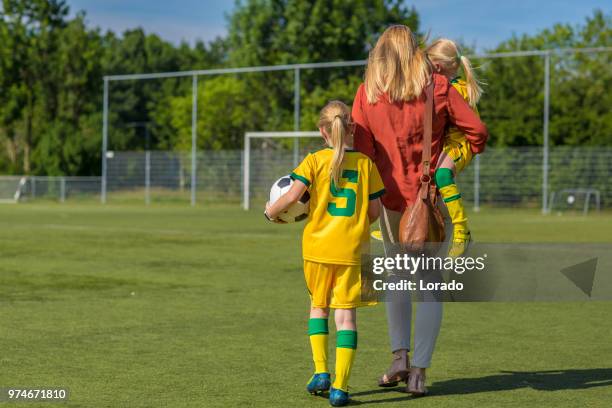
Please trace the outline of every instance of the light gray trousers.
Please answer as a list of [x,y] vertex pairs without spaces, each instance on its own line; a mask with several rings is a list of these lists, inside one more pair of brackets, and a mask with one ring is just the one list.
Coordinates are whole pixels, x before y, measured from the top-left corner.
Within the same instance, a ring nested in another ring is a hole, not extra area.
[[[427,294],[423,294],[426,301],[416,303],[416,310],[414,334],[414,349],[410,348],[412,311],[412,303],[409,291],[402,291],[387,299],[386,306],[389,334],[392,352],[402,349],[412,350],[411,367],[425,368],[429,367],[442,320],[442,303],[434,301],[433,295],[427,300]],[[385,250],[385,256],[392,257],[398,252],[399,236],[399,225],[401,217],[401,213],[387,209],[383,207],[380,222]],[[452,236],[452,225],[445,206],[440,203],[440,207],[445,220],[446,238],[445,245],[442,245],[441,251],[446,251],[448,242]]]

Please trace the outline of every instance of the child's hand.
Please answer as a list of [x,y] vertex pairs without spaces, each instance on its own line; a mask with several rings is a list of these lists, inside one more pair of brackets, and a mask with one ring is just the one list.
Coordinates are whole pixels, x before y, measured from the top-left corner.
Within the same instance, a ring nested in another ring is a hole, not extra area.
[[265,209],[264,214],[266,218],[267,219],[272,222],[280,224],[286,224],[286,222],[281,220],[277,218],[271,218],[269,214],[271,206],[269,202],[267,202],[265,206]]

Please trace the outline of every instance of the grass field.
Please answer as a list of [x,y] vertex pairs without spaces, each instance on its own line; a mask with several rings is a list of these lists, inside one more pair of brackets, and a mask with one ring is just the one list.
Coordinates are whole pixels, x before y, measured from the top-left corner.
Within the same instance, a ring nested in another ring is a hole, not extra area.
[[[328,407],[326,399],[307,395],[304,387],[312,371],[306,332],[308,299],[302,278],[299,235],[301,225],[281,226],[265,223],[260,211],[244,212],[235,207],[120,206],[30,204],[0,206],[0,387],[65,386],[71,390],[69,407]],[[378,390],[375,380],[390,362],[384,306],[362,309],[359,314],[359,348],[350,386],[355,405],[390,407],[611,407],[612,399],[612,302],[576,303],[482,303],[445,304],[443,326],[428,379],[432,396],[416,400],[396,389]],[[612,215],[543,217],[536,212],[486,210],[472,217],[473,233],[481,241],[552,241],[612,242]]]

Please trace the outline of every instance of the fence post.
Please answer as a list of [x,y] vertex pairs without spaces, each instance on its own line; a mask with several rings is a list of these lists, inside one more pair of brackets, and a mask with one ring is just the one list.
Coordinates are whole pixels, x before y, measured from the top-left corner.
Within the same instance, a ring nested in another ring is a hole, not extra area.
[[[301,85],[300,80],[300,69],[295,67],[294,74],[294,131],[300,131],[300,97],[301,99],[300,90]],[[298,166],[299,162],[299,138],[294,138],[294,145],[293,166],[294,168]]]
[[29,179],[31,179],[31,191],[32,199],[35,199],[36,195],[36,178],[37,177],[33,176]]
[[474,162],[474,205],[473,209],[475,213],[480,211],[480,155],[476,155]]
[[104,81],[103,109],[103,132],[102,151],[101,188],[101,203],[104,204],[106,203],[107,188],[107,160],[108,138],[108,115],[109,81],[105,76]]
[[550,52],[545,53],[544,88],[544,101],[543,124],[543,158],[542,173],[543,177],[542,184],[542,214],[546,214],[549,212],[548,203],[548,196],[549,182],[548,178],[549,172],[549,120],[550,106],[549,102],[550,96],[550,60],[551,56]]
[[66,194],[66,180],[64,176],[60,177],[60,202],[63,203],[65,202]]
[[250,204],[250,141],[249,134],[245,134],[244,144],[243,165],[243,206],[244,210],[249,210]]
[[151,169],[150,156],[150,152],[148,149],[145,153],[145,203],[147,206],[150,205],[150,173]]
[[197,165],[196,161],[197,159],[196,155],[197,151],[197,132],[196,128],[197,124],[198,84],[198,79],[197,75],[193,75],[192,84],[192,140],[191,163],[191,206],[195,206],[196,202],[196,169]]

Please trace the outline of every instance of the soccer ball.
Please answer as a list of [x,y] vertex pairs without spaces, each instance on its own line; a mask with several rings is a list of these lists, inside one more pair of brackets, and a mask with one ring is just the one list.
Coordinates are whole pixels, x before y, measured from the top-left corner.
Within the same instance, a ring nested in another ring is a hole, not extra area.
[[[288,208],[278,216],[279,219],[288,223],[302,221],[308,217],[310,195],[308,191],[306,191],[299,200]],[[294,181],[289,176],[284,176],[275,181],[270,191],[270,197],[269,201],[271,205],[278,200],[280,196],[288,192]]]

